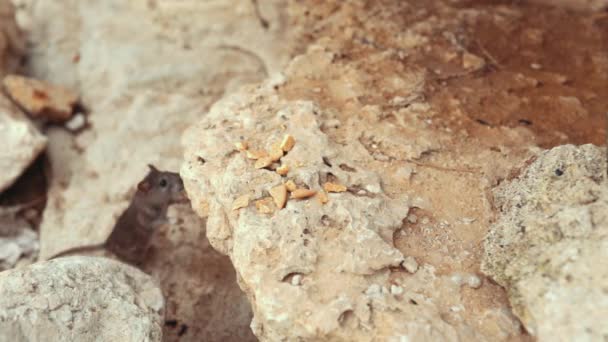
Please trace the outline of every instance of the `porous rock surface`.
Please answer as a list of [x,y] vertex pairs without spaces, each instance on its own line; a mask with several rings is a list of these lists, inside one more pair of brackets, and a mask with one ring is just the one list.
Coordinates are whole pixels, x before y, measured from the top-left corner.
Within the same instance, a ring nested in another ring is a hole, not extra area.
[[0,341],[162,341],[162,332],[164,300],[160,290],[151,278],[140,271],[124,264],[102,258],[80,257],[68,257],[31,265],[27,267],[0,272]]
[[518,178],[500,185],[494,190],[495,204],[500,211],[497,221],[492,225],[486,241],[482,270],[507,289],[514,311],[525,325],[527,330],[542,341],[567,340],[598,341],[608,339],[608,327],[605,319],[608,315],[608,225],[608,183],[606,179],[606,154],[604,149],[591,145],[574,146],[564,145],[539,154],[537,158]]
[[0,208],[0,272],[12,268],[20,264],[29,263],[33,262],[37,256],[39,248],[39,243],[38,234],[31,228],[29,223],[15,215],[8,210],[4,214],[2,208]]
[[[408,198],[391,199],[383,192],[379,175],[358,168],[357,159],[370,158],[361,145],[341,146],[330,142],[320,128],[320,118],[329,115],[310,102],[285,102],[262,90],[255,95],[266,100],[260,105],[245,109],[241,100],[254,89],[248,89],[213,108],[203,121],[186,134],[184,140],[189,142],[186,153],[187,162],[181,169],[195,207],[203,216],[209,207],[208,235],[212,245],[229,255],[239,272],[240,282],[252,300],[256,317],[252,327],[258,336],[270,340],[293,338],[315,339],[330,336],[345,337],[345,326],[359,320],[362,325],[372,325],[372,298],[364,293],[371,283],[367,278],[387,279],[390,267],[398,267],[404,256],[392,246],[391,236],[408,212]],[[269,215],[260,213],[253,204],[239,210],[231,210],[233,203],[238,197],[248,194],[253,201],[265,198],[269,189],[282,183],[282,177],[273,171],[255,168],[245,153],[236,153],[234,143],[243,137],[249,145],[266,149],[285,133],[295,136],[296,146],[281,160],[294,170],[287,175],[300,186],[316,190],[332,175],[349,188],[358,188],[356,192],[329,194],[329,203],[323,205],[314,198],[307,200],[290,200],[284,209]],[[421,310],[405,310],[407,303],[385,299],[381,304],[409,314],[414,311],[421,317],[431,318],[436,312]],[[450,327],[438,326],[430,328],[450,335]],[[326,305],[319,311],[321,303]]]

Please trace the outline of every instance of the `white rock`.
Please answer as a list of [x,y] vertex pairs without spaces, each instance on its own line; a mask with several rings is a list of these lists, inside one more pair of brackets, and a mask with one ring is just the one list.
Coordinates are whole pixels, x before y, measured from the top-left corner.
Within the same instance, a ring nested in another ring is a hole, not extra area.
[[302,276],[299,274],[298,274],[292,277],[291,284],[294,286],[299,286],[301,284],[301,280]]
[[413,274],[414,273],[418,270],[418,264],[415,258],[411,256],[407,256],[404,260],[402,264],[403,266],[408,272]]
[[31,123],[27,117],[17,108],[2,94],[0,94],[0,147],[0,171],[0,192],[9,187],[22,173],[46,146],[46,139]]
[[86,119],[84,115],[81,113],[76,113],[70,120],[65,123],[65,127],[70,130],[72,131],[76,131],[84,127],[86,123]]
[[606,180],[606,150],[592,145],[573,146],[565,145],[540,153],[535,161],[526,168],[518,178],[500,185],[494,192],[496,207],[501,209],[498,219],[491,227],[485,242],[482,271],[507,288],[514,311],[530,333],[542,341],[565,340],[581,340],[590,341],[601,340],[608,335],[608,326],[605,319],[608,315],[608,268],[605,263],[608,258],[608,184]]
[[466,278],[466,282],[469,287],[476,289],[480,287],[481,287],[482,282],[480,278],[478,276],[474,275],[468,275]]
[[27,258],[31,262],[37,255],[39,246],[37,233],[31,229],[28,223],[20,219],[15,218],[9,215],[2,216],[0,211],[0,271],[15,267],[21,258]]
[[78,341],[162,341],[162,333],[164,301],[160,290],[149,276],[134,268],[108,259],[84,257],[68,257],[54,260],[0,273],[0,341],[34,341],[38,340],[59,341],[68,339]]
[[390,292],[394,295],[398,295],[403,294],[404,290],[401,286],[395,285],[391,285]]

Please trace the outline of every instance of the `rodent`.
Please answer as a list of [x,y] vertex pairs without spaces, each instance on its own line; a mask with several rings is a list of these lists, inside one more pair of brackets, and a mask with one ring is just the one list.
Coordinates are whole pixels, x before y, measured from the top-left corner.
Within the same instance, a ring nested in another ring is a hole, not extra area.
[[53,259],[70,254],[104,249],[112,253],[125,262],[132,264],[140,264],[146,255],[154,232],[167,221],[167,210],[169,205],[189,201],[186,196],[182,179],[176,172],[160,171],[152,165],[148,165],[150,171],[143,180],[138,183],[137,190],[128,207],[118,219],[111,233],[104,243],[72,248],[56,254],[48,259]]

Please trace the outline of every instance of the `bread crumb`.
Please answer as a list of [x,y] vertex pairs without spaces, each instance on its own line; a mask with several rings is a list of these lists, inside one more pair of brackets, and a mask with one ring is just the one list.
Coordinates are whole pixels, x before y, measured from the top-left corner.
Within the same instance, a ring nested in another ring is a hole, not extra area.
[[268,153],[269,157],[271,158],[273,162],[280,160],[283,156],[284,155],[283,150],[281,147],[280,143],[276,143],[272,145],[269,152]]
[[294,147],[295,143],[295,138],[292,136],[288,134],[286,135],[285,135],[280,145],[281,149],[286,152],[288,152]]
[[288,180],[288,181],[284,183],[288,191],[291,192],[295,191],[297,188],[297,186],[293,180]]
[[281,184],[281,185],[274,187],[269,190],[269,192],[273,199],[277,207],[280,209],[284,208],[285,205],[287,200],[287,189],[284,184]]
[[249,205],[249,196],[250,195],[246,194],[244,195],[243,195],[234,200],[232,209],[235,210],[246,207]]
[[289,171],[289,167],[286,165],[280,165],[276,170],[276,171],[279,175],[283,176],[287,175]]
[[317,192],[313,190],[301,188],[293,191],[292,190],[291,196],[292,198],[297,199],[303,199],[308,198],[314,196]]
[[327,182],[323,184],[323,186],[324,190],[328,192],[343,192],[347,191],[347,187],[343,185],[329,182]]
[[321,191],[317,193],[317,197],[318,201],[322,204],[326,204],[329,200],[327,194],[323,191]]
[[235,147],[240,151],[244,151],[248,149],[248,143],[245,141],[235,142]]
[[247,150],[247,154],[246,155],[248,159],[252,159],[256,160],[268,156],[267,152],[266,152],[262,150],[253,151],[251,150]]
[[267,156],[257,159],[257,160],[254,166],[257,170],[258,169],[264,168],[270,166],[273,162],[271,157]]
[[269,214],[273,212],[273,210],[272,205],[273,201],[271,197],[265,197],[255,202],[256,207],[259,213],[265,214]]

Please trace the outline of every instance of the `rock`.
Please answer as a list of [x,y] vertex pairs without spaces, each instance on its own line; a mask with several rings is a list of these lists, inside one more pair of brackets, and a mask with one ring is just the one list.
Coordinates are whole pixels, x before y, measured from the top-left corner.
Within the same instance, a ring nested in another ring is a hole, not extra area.
[[410,273],[415,273],[418,269],[418,264],[414,257],[409,256],[405,258],[403,263],[402,264],[405,269]]
[[28,263],[32,262],[37,255],[39,247],[38,234],[32,229],[28,223],[21,219],[15,217],[11,214],[2,214],[4,208],[0,207],[0,271],[6,270],[14,267],[24,261]]
[[86,126],[86,120],[85,116],[81,113],[77,113],[77,114],[73,116],[70,120],[65,123],[65,127],[69,130],[73,132],[74,132],[78,131]]
[[[202,216],[209,207],[208,236],[214,247],[229,255],[238,272],[241,286],[248,295],[254,306],[253,330],[259,338],[265,340],[298,339],[322,339],[328,336],[362,336],[375,331],[365,311],[371,300],[361,292],[371,286],[372,278],[381,279],[386,278],[388,267],[399,265],[405,257],[386,238],[399,228],[408,211],[407,198],[390,199],[383,192],[377,175],[351,161],[370,158],[365,150],[332,143],[322,131],[316,115],[324,116],[322,109],[309,102],[301,101],[290,102],[277,99],[270,87],[248,88],[216,104],[200,123],[187,131],[184,136],[186,161],[181,171],[189,196]],[[348,188],[369,188],[375,190],[364,197],[347,192],[332,193],[329,202],[323,206],[313,198],[288,201],[286,207],[269,215],[261,214],[252,206],[233,211],[234,201],[245,193],[253,194],[252,200],[263,198],[266,191],[281,183],[281,176],[269,170],[257,169],[244,153],[234,154],[231,142],[243,137],[250,142],[274,140],[284,134],[291,134],[297,142],[291,151],[281,160],[291,165],[303,165],[290,170],[290,177],[302,187],[318,191],[329,173]],[[370,327],[372,331],[350,331],[340,321],[351,315]],[[322,285],[325,310],[316,310],[321,303],[315,292]],[[357,171],[345,171],[338,166],[346,162]],[[239,107],[257,115],[241,115]],[[292,287],[294,273],[301,285]],[[379,319],[375,327],[390,324]],[[383,310],[379,303],[373,310]],[[257,98],[265,101],[247,102]],[[285,126],[285,132],[276,127]],[[213,125],[220,120],[223,125]]]
[[74,106],[78,103],[78,94],[64,87],[57,85],[53,85],[44,81],[16,75],[8,75],[3,80],[3,84],[10,97],[20,106],[32,116],[36,118],[44,118],[54,122],[63,122],[68,120],[72,115]]
[[491,227],[486,239],[482,270],[507,289],[514,311],[529,332],[540,340],[601,340],[608,335],[608,328],[604,318],[608,316],[608,267],[604,266],[608,256],[608,185],[606,179],[606,154],[604,150],[592,145],[575,146],[565,145],[540,153],[535,161],[526,168],[518,178],[500,185],[494,192],[495,206],[501,210],[498,219]]
[[0,150],[0,183],[0,192],[9,187],[22,173],[46,146],[47,140],[18,109],[4,95],[0,94],[0,144],[2,147]]
[[14,7],[10,0],[0,0],[0,78],[5,76],[7,74],[15,71],[25,50],[25,40],[19,30],[15,21]]
[[104,258],[78,257],[68,257],[54,260],[0,273],[0,341],[38,341],[42,340],[57,341],[65,340],[86,341],[161,341],[164,303],[161,291],[150,277],[132,267]]

